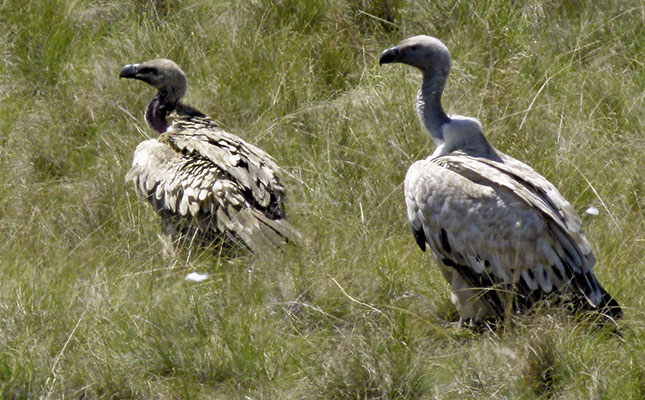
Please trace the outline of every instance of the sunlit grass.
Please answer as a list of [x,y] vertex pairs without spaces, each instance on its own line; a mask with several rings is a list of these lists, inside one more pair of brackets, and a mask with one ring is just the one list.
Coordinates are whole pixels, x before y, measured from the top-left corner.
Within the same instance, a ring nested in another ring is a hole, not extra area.
[[[645,67],[645,8],[637,1],[599,3],[536,1],[521,4],[499,1],[309,1],[273,0],[246,2],[173,0],[95,1],[60,0],[51,2],[0,2],[0,289],[0,398],[312,398],[327,399],[402,398],[603,398],[642,399],[645,395],[645,216],[643,200],[645,193]],[[378,67],[379,52],[405,37],[422,33],[439,36],[451,49],[453,68],[444,99],[448,112],[479,117],[491,142],[503,151],[526,162],[553,182],[581,214],[592,205],[600,214],[581,216],[597,257],[598,278],[625,308],[620,338],[549,309],[514,318],[497,332],[476,332],[449,326],[455,316],[447,285],[429,257],[417,248],[408,230],[400,187],[409,164],[433,152],[414,112],[414,98],[421,76],[410,68]],[[307,242],[274,257],[244,256],[229,261],[209,253],[182,253],[172,260],[162,257],[159,220],[124,181],[136,143],[151,135],[142,117],[151,89],[117,79],[120,66],[156,57],[171,57],[188,73],[188,102],[221,122],[222,126],[269,151],[284,168],[289,216]],[[209,275],[205,281],[191,282],[184,278],[193,271]]]

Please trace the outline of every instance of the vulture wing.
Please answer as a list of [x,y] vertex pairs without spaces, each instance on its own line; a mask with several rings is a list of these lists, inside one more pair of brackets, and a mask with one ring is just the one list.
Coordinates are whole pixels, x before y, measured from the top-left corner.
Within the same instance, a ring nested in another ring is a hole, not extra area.
[[514,295],[513,304],[524,306],[555,292],[582,298],[593,308],[604,307],[613,300],[600,285],[592,271],[595,261],[590,245],[580,228],[581,224],[573,208],[548,181],[526,165],[503,154],[503,163],[464,155],[454,152],[447,156],[426,159],[415,163],[408,172],[405,183],[405,196],[409,220],[417,241],[423,237],[439,261],[444,275],[452,285],[463,316],[477,319],[484,315],[503,312],[510,292]]
[[278,167],[268,154],[219,128],[207,118],[192,117],[176,120],[168,131],[156,139],[144,141],[136,149],[132,167],[125,179],[133,181],[137,192],[146,199],[162,217],[165,229],[175,234],[191,235],[197,240],[209,243],[219,241],[241,243],[255,252],[265,251],[289,240],[296,240],[299,235],[284,218],[284,190],[277,176]]

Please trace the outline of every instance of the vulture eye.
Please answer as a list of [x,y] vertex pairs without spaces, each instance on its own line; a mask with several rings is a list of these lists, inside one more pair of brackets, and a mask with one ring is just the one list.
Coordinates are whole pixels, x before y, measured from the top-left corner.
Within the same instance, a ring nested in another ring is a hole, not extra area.
[[139,70],[140,75],[141,74],[154,74],[157,72],[155,67],[144,67]]

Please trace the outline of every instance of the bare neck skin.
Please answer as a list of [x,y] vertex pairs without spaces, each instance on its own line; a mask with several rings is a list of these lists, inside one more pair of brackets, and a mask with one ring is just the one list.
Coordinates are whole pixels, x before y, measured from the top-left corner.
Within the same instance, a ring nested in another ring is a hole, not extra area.
[[148,104],[145,115],[145,119],[151,129],[161,134],[165,132],[168,128],[167,116],[175,109],[176,102],[170,103],[158,92]]
[[454,151],[461,151],[470,156],[487,158],[496,161],[501,162],[499,155],[488,142],[481,131],[481,127],[476,120],[463,117],[456,117],[450,118],[444,111],[441,103],[441,99],[447,78],[436,74],[432,76],[424,72],[422,85],[417,96],[417,112],[422,123],[429,133],[437,148],[433,155],[435,157],[446,155]]
[[445,84],[447,78],[443,78],[436,76],[431,77],[424,72],[422,85],[417,95],[417,108],[418,116],[424,126],[430,134],[433,140],[437,146],[443,143],[444,139],[442,128],[443,125],[450,122],[450,118],[446,114],[443,109],[441,103],[441,98]]
[[160,91],[153,97],[146,110],[145,119],[151,129],[161,134],[167,131],[169,127],[169,124],[166,118],[175,110],[179,116],[206,117],[201,112],[190,106],[181,103],[177,97]]

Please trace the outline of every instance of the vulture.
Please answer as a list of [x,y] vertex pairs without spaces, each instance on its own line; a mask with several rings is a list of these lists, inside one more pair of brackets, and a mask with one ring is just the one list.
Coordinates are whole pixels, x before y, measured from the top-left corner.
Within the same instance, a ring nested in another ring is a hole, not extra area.
[[119,78],[138,79],[156,88],[157,92],[148,105],[144,115],[147,125],[160,136],[141,142],[136,148],[132,165],[126,176],[126,181],[133,181],[136,193],[148,202],[160,216],[164,234],[180,244],[210,246],[220,249],[237,249],[244,248],[256,253],[270,251],[286,242],[298,240],[299,234],[285,218],[285,191],[278,177],[279,168],[274,160],[261,149],[222,129],[210,118],[194,108],[181,102],[187,88],[186,76],[176,63],[167,59],[157,59],[123,66]]
[[426,159],[413,163],[405,177],[404,194],[409,224],[417,244],[424,252],[427,246],[436,258],[440,271],[451,287],[451,299],[457,309],[461,322],[478,323],[502,318],[511,310],[519,312],[542,300],[557,302],[577,310],[593,310],[605,320],[622,317],[622,311],[619,305],[600,284],[593,272],[595,258],[590,244],[582,231],[581,222],[572,206],[549,181],[527,165],[493,148],[484,136],[480,122],[475,118],[445,114],[441,104],[441,97],[450,71],[451,59],[448,49],[439,39],[421,35],[408,38],[381,53],[378,64],[401,63],[418,68],[422,74],[422,84],[417,96],[418,117],[436,145],[435,151]]

